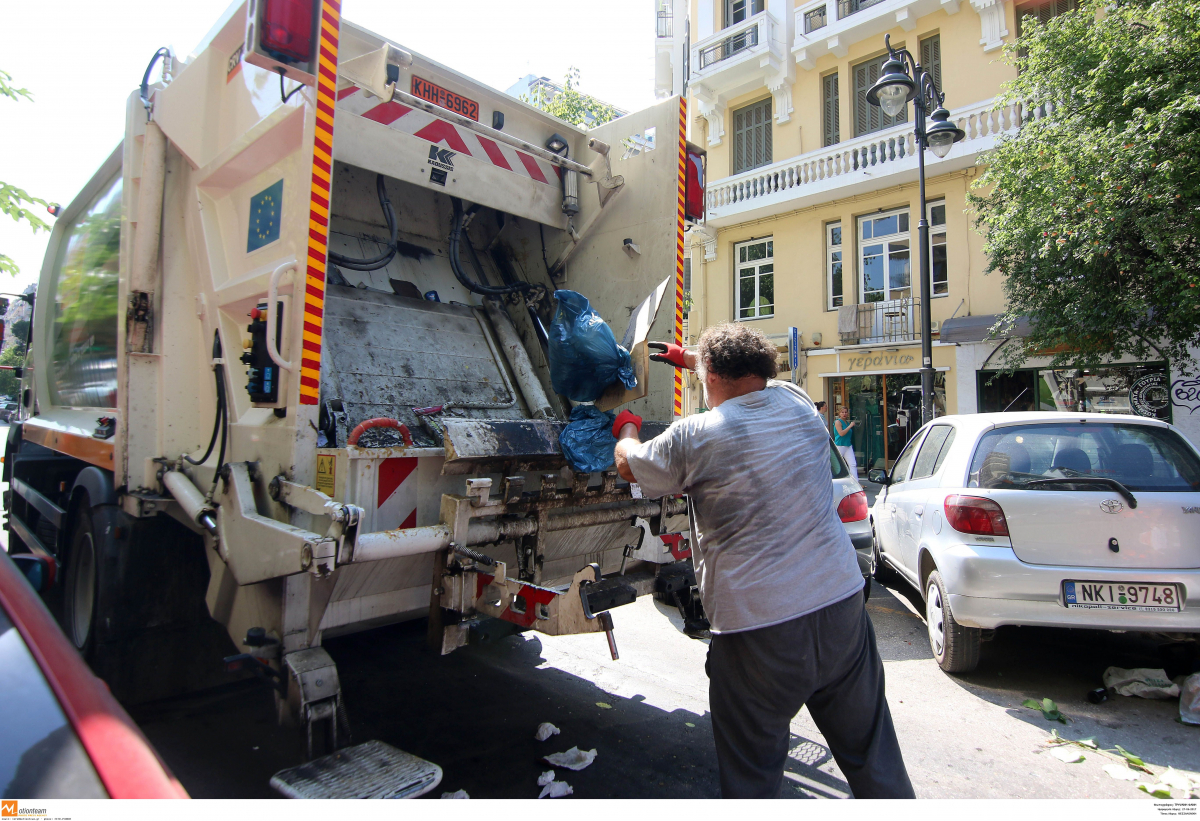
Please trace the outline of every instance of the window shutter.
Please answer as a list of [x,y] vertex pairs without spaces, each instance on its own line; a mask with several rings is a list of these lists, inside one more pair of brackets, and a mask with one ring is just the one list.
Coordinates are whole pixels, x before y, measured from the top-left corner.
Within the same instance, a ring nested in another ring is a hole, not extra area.
[[834,145],[840,141],[839,103],[839,80],[837,72],[823,77],[823,147]]
[[733,156],[733,173],[737,173],[768,164],[772,161],[771,98],[733,112],[734,135]]
[[940,91],[942,86],[940,44],[940,35],[935,35],[920,41],[920,54],[922,66],[932,78]]
[[854,66],[855,91],[854,102],[855,132],[856,137],[882,130],[907,120],[907,105],[895,118],[885,115],[880,107],[871,105],[867,99],[867,92],[879,78],[882,72],[882,67],[887,58],[885,54],[874,59]]

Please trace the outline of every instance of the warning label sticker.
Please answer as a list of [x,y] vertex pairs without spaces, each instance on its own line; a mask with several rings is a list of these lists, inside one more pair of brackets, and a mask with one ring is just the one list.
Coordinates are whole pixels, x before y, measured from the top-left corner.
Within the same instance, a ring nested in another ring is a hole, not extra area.
[[332,454],[317,454],[317,467],[315,485],[315,489],[332,497],[334,493],[336,473],[336,456]]

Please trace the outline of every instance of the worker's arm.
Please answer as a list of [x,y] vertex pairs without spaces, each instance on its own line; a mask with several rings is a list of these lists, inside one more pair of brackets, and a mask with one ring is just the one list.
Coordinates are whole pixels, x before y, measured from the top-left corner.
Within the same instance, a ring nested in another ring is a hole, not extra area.
[[652,352],[649,357],[651,361],[666,363],[680,369],[695,370],[697,358],[695,353],[673,343],[651,341],[646,345]]
[[834,422],[836,431],[840,435],[844,435],[850,430],[850,426],[843,426],[843,421],[839,418],[835,418]]
[[628,456],[629,451],[641,444],[639,437],[642,419],[628,410],[623,410],[614,423],[613,431],[615,437],[618,441],[614,453],[614,464],[620,477],[632,483],[637,481],[629,465]]

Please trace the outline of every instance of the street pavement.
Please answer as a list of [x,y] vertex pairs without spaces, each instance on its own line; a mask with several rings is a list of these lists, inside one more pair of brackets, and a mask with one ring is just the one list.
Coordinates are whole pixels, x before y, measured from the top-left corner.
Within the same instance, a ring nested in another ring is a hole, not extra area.
[[[717,770],[707,706],[706,643],[685,637],[675,610],[645,598],[613,611],[620,660],[612,661],[602,635],[550,637],[528,632],[438,658],[425,650],[422,622],[396,625],[328,641],[325,645],[338,663],[355,743],[375,737],[440,764],[446,776],[434,795],[464,788],[473,798],[535,798],[542,756],[574,747],[597,750],[596,762],[580,773],[559,771],[580,798],[701,798],[718,796]],[[1085,761],[1070,765],[1051,757],[1046,746],[1053,730],[1071,739],[1094,738],[1101,748],[1113,751],[1118,744],[1144,759],[1157,773],[1170,766],[1200,779],[1200,729],[1177,723],[1178,700],[1152,701],[1116,696],[1097,706],[1085,701],[1107,666],[1160,666],[1156,645],[1136,636],[1049,629],[1004,628],[986,645],[981,667],[970,675],[948,676],[932,660],[916,593],[897,580],[890,589],[875,582],[868,607],[885,665],[888,698],[905,758],[918,798],[1150,798],[1133,783],[1111,779],[1102,768],[1117,761],[1115,752],[1084,751]],[[270,694],[260,685],[243,683],[197,696],[133,708],[133,715],[190,792],[197,797],[267,797],[270,774],[297,761],[296,737],[274,727]],[[785,797],[841,798],[850,791],[806,709],[794,721]],[[1056,701],[1068,723],[1051,722],[1020,703],[1048,697]],[[547,720],[563,731],[544,743],[533,740],[534,730]]]
[[[581,772],[558,771],[579,798],[709,798],[719,794],[704,667],[707,644],[684,636],[677,611],[648,597],[612,611],[620,660],[611,660],[603,635],[551,637],[529,632],[439,657],[426,650],[423,621],[389,626],[325,642],[337,662],[354,743],[376,738],[440,764],[444,780],[430,797],[464,788],[473,798],[534,798],[539,775],[549,768],[540,757],[574,747],[597,750],[596,762]],[[1085,761],[1066,765],[1049,754],[1051,731],[1072,739],[1094,738],[1102,751],[1122,747],[1141,757],[1157,774],[1172,766],[1200,782],[1200,728],[1178,723],[1178,700],[1154,701],[1115,696],[1096,706],[1085,700],[1107,667],[1161,667],[1164,660],[1156,643],[1140,635],[1036,628],[1001,628],[987,645],[977,672],[946,676],[931,657],[919,594],[894,575],[874,584],[867,608],[884,662],[888,699],[913,785],[920,798],[1151,798],[1130,782],[1114,780],[1103,769],[1119,760],[1115,753],[1084,750]],[[301,760],[298,734],[275,726],[273,696],[265,685],[252,679],[157,703],[130,706],[130,712],[193,797],[272,797],[270,775]],[[794,720],[784,795],[793,798],[846,798],[850,791],[812,719],[804,709]],[[1053,698],[1066,718],[1064,725],[1020,705],[1027,699]],[[562,733],[542,743],[534,740],[535,728],[544,720],[554,723]],[[872,501],[878,487],[863,483]]]

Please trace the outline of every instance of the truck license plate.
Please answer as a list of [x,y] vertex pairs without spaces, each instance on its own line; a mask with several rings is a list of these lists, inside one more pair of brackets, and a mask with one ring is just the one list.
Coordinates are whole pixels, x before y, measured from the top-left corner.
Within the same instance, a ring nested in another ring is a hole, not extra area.
[[1156,612],[1176,612],[1181,610],[1178,587],[1173,584],[1140,584],[1085,581],[1064,581],[1064,604],[1069,608]]
[[479,107],[476,102],[414,75],[411,79],[411,93],[415,96],[428,101],[448,110],[476,121],[479,121]]

